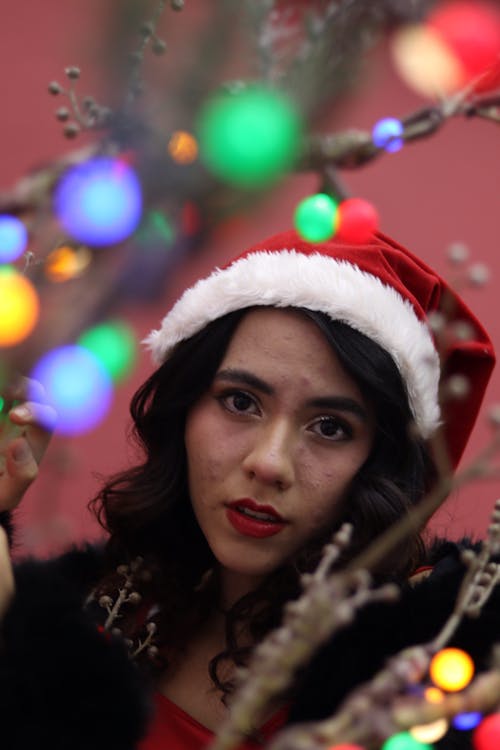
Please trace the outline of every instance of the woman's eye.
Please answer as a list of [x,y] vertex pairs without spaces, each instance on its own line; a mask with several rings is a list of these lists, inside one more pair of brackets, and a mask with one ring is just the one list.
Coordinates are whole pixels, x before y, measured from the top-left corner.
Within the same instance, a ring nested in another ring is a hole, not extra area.
[[225,408],[234,413],[257,413],[257,406],[253,398],[248,394],[242,391],[238,391],[222,395],[221,399],[220,399]]
[[313,432],[329,440],[338,441],[345,440],[352,436],[352,430],[347,424],[335,417],[331,416],[325,416],[313,423],[312,428]]

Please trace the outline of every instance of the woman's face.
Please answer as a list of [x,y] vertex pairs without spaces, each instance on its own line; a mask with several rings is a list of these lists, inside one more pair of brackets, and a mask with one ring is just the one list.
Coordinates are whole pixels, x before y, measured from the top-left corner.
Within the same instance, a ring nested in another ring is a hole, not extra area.
[[374,418],[357,385],[342,367],[323,335],[313,322],[296,311],[261,308],[249,312],[238,326],[210,388],[191,409],[188,415],[185,434],[190,494],[195,515],[230,589],[237,597],[258,583],[260,579],[291,557],[310,539],[334,523],[352,480],[370,453],[374,432]]

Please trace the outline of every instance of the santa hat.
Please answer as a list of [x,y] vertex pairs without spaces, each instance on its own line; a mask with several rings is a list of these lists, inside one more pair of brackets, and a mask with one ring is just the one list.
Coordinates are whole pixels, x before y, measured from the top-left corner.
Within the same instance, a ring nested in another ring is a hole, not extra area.
[[[370,241],[360,245],[340,242],[335,239],[319,243],[309,243],[291,231],[276,235],[244,252],[226,266],[188,288],[163,320],[160,329],[152,331],[145,341],[151,350],[156,364],[164,361],[177,343],[189,338],[211,322],[232,311],[254,306],[299,307],[325,313],[332,319],[342,321],[376,342],[391,355],[406,385],[410,405],[419,435],[425,439],[444,421],[450,457],[455,466],[458,462],[474,424],[494,363],[493,347],[486,332],[464,303],[432,269],[392,239],[381,234],[374,235]],[[465,322],[472,332],[466,341],[456,337],[438,354],[434,337],[427,321],[430,313],[441,311],[445,304],[448,323]],[[469,382],[468,396],[456,401],[441,415],[438,394],[440,377],[463,374]]]

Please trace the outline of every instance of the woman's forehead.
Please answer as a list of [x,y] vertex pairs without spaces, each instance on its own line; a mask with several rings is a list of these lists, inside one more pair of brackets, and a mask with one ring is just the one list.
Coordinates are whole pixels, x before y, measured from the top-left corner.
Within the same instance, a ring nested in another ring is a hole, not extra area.
[[299,310],[262,307],[250,310],[240,322],[233,335],[218,370],[246,370],[277,386],[286,383],[310,384],[312,388],[328,391],[341,389],[360,397],[359,389],[355,381],[345,370],[324,334],[316,324]]

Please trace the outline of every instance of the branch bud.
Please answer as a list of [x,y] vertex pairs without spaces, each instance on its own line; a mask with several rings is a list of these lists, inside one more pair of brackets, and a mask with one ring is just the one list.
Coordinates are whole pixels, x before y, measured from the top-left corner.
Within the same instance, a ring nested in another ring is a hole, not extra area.
[[59,95],[63,90],[60,84],[57,81],[53,81],[49,83],[48,90],[50,94],[55,95]]
[[166,49],[166,43],[164,40],[157,38],[156,37],[152,45],[152,51],[154,54],[159,56],[165,53]]
[[65,127],[63,131],[66,138],[71,139],[76,137],[80,131],[80,128],[77,123],[73,122],[69,122]]
[[469,255],[469,251],[467,247],[464,243],[460,242],[456,242],[451,244],[447,251],[448,258],[450,262],[456,265],[460,265],[466,261]]
[[67,77],[71,80],[75,80],[79,79],[81,72],[79,68],[75,66],[72,66],[65,68],[65,73]]
[[62,122],[66,122],[69,118],[70,114],[69,110],[65,107],[61,107],[55,112],[56,119]]
[[441,313],[437,311],[434,311],[429,314],[428,318],[428,322],[429,326],[434,333],[440,332],[444,329],[446,322],[445,316]]
[[464,375],[457,374],[450,377],[445,383],[446,392],[450,397],[459,399],[464,397],[468,394],[470,387],[469,381]]
[[465,321],[460,321],[453,325],[453,332],[456,338],[461,341],[466,341],[471,340],[474,336],[474,329],[470,324]]
[[148,38],[154,33],[154,28],[152,23],[148,21],[143,23],[142,23],[140,27],[140,33],[143,37]]
[[490,273],[489,269],[485,264],[477,263],[470,267],[469,271],[468,276],[470,283],[474,286],[484,286],[488,282],[490,277]]
[[496,404],[491,407],[488,415],[490,423],[495,429],[500,429],[500,404]]

